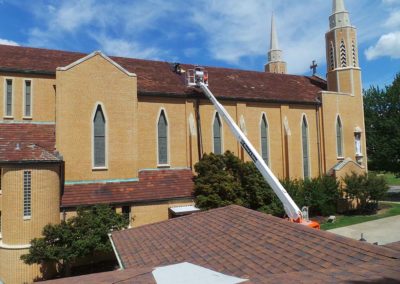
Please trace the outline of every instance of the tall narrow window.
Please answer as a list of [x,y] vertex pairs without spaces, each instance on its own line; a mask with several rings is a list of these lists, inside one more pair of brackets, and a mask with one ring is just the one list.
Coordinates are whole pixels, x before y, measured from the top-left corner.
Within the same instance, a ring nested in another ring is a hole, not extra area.
[[12,116],[12,99],[13,101],[12,86],[13,88],[12,83],[13,83],[11,79],[7,79],[6,82],[6,100],[5,104],[6,112],[6,116]]
[[336,123],[336,133],[337,151],[337,157],[343,157],[343,138],[342,127],[342,123],[340,118],[338,115]]
[[24,87],[24,116],[27,117],[31,117],[31,81],[29,80],[25,80],[27,81],[24,81],[25,86]]
[[158,164],[168,164],[168,123],[164,111],[162,110],[159,117],[158,124]]
[[221,122],[218,113],[216,113],[214,118],[213,127],[213,150],[214,154],[222,154],[221,132]]
[[309,160],[309,147],[308,128],[308,124],[305,116],[303,116],[302,123],[302,145],[303,165],[303,174],[304,178],[308,178],[310,177]]
[[265,115],[263,115],[262,118],[260,127],[261,137],[261,149],[262,157],[266,164],[269,165],[269,152],[268,133],[268,124]]
[[28,218],[31,217],[31,171],[24,171],[23,190],[23,213],[24,218]]
[[94,160],[94,167],[105,167],[106,163],[105,164],[106,152],[105,154],[106,148],[106,143],[105,139],[106,139],[105,135],[106,129],[106,123],[102,109],[100,105],[98,105],[96,111],[95,116],[93,121],[94,149],[93,148],[94,154],[93,152]]
[[346,47],[344,42],[342,39],[340,46],[340,57],[341,67],[345,67],[347,66],[347,62]]

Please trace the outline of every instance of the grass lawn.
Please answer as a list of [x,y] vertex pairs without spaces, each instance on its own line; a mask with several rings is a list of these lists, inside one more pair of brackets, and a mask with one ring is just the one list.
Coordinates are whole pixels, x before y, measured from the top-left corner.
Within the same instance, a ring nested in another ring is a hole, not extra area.
[[325,223],[321,224],[321,229],[326,230],[352,225],[360,223],[379,219],[397,215],[400,215],[400,203],[380,202],[380,209],[377,214],[371,215],[337,215],[335,223]]
[[400,185],[400,178],[398,178],[392,173],[385,173],[384,176],[386,180],[389,185]]
[[387,181],[388,185],[400,185],[400,178],[396,177],[393,173],[385,172],[386,173],[374,172],[379,176],[384,176],[385,180]]

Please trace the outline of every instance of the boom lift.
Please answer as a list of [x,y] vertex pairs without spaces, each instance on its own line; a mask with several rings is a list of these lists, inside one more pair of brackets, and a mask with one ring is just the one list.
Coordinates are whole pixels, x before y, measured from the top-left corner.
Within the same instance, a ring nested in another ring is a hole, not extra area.
[[194,69],[188,70],[187,77],[187,85],[192,86],[199,87],[209,99],[211,101],[218,113],[225,121],[231,130],[237,140],[248,154],[257,168],[283,204],[285,212],[288,217],[289,221],[302,224],[315,229],[320,229],[319,223],[308,220],[308,208],[304,206],[302,211],[299,208],[279,181],[266,164],[262,158],[245,135],[244,134],[225,109],[217,100],[209,89],[208,86],[208,73],[203,67],[197,67]]

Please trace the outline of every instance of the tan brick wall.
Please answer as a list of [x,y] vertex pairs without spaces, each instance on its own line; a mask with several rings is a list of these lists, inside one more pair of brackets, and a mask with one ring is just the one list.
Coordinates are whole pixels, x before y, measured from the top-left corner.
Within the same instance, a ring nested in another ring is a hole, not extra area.
[[168,124],[168,158],[170,167],[188,167],[188,142],[187,137],[189,136],[188,127],[188,116],[186,113],[186,108],[185,99],[157,98],[140,97],[138,107],[138,132],[140,133],[138,141],[138,152],[139,156],[138,163],[139,169],[156,168],[158,165],[157,132],[157,126],[161,108],[165,112]]
[[[49,223],[59,223],[59,213],[60,191],[58,169],[58,165],[52,166],[16,166],[4,167],[2,180],[3,186],[3,194],[2,227],[3,243],[10,245],[22,245],[29,244],[30,240],[36,237],[40,237],[43,227]],[[31,219],[24,219],[23,212],[23,175],[25,169],[31,171]]]
[[322,95],[323,111],[323,130],[324,134],[325,160],[327,170],[328,170],[339,161],[336,149],[336,123],[337,115],[339,114],[342,121],[343,137],[343,157],[346,158],[348,157],[355,161],[356,160],[355,153],[355,144],[354,131],[355,127],[360,127],[363,131],[361,140],[362,144],[362,152],[364,156],[363,166],[366,167],[366,149],[365,132],[363,112],[362,101],[361,95],[351,96],[351,95],[331,93],[327,92]]
[[[65,174],[66,180],[87,180],[132,178],[137,176],[137,163],[138,159],[136,138],[138,140],[137,117],[136,77],[130,77],[98,54],[66,71],[57,71],[57,103],[56,146],[63,156],[65,161]],[[95,110],[98,103],[102,103],[106,121],[107,169],[103,170],[93,169],[92,160],[92,123]]]
[[173,201],[159,202],[158,203],[139,205],[134,205],[131,209],[131,214],[133,219],[132,226],[135,227],[162,221],[169,219],[169,213],[168,208],[175,206],[192,205],[194,204],[192,200],[177,200]]
[[[54,122],[55,120],[55,91],[54,87],[55,83],[55,79],[50,76],[27,75],[23,74],[12,74],[0,73],[0,112],[1,120],[25,121]],[[13,118],[5,118],[4,98],[5,92],[5,79],[13,79]],[[31,80],[32,112],[32,118],[27,118],[23,116],[24,102],[23,104],[24,90],[24,80]]]
[[0,280],[7,284],[13,284],[32,283],[34,279],[38,278],[42,276],[39,265],[26,265],[20,260],[20,256],[24,254],[28,253],[29,249],[6,249],[0,247]]
[[285,62],[271,62],[266,65],[265,66],[265,71],[268,72],[272,73],[285,74],[287,73],[287,69],[286,64]]

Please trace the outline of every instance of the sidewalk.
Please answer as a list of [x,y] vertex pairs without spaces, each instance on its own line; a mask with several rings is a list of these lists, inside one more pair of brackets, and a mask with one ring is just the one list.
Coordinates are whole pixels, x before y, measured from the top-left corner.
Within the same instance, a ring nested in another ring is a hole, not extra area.
[[361,233],[363,233],[363,237],[370,243],[378,242],[378,245],[382,245],[394,242],[400,241],[400,215],[394,216],[377,220],[362,223],[340,228],[329,230],[329,232],[348,237],[354,239],[359,240],[361,237]]

